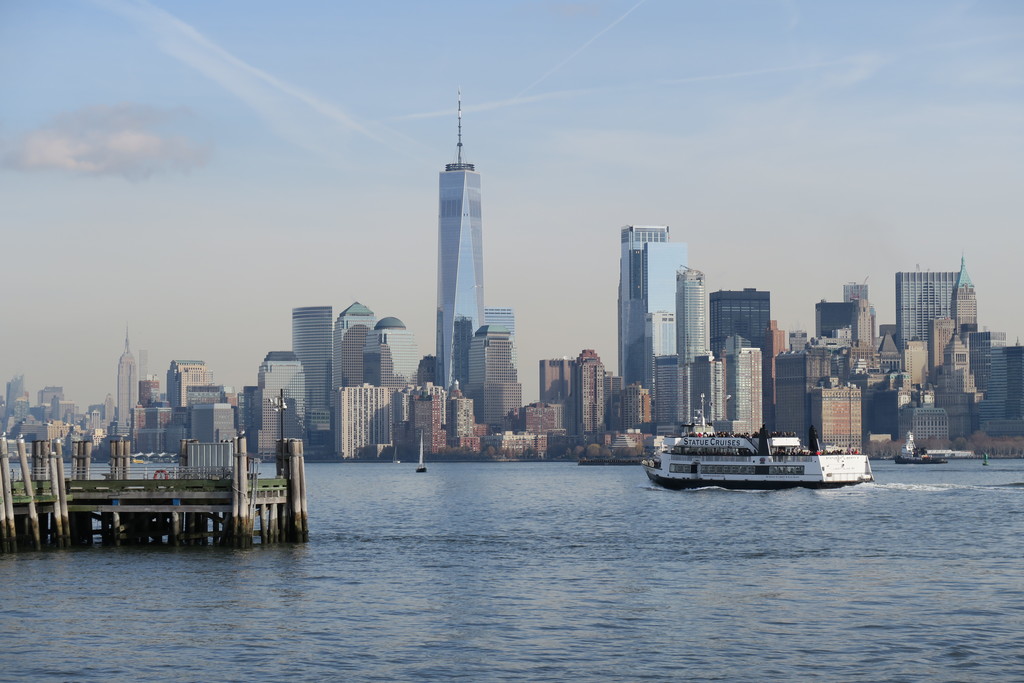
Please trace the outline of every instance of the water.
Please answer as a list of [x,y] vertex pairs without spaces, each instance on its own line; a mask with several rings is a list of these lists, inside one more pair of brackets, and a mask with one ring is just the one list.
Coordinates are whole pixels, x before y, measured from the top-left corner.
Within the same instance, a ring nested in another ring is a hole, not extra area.
[[427,474],[414,474],[414,464],[344,465],[308,464],[312,542],[242,551],[213,548],[95,548],[0,556],[0,680],[105,680],[247,681],[256,680],[449,681],[725,680],[962,681],[1024,679],[1024,584],[1021,571],[1024,462],[997,460],[987,467],[972,459],[933,467],[874,463],[877,483],[830,491],[732,492],[715,489],[673,492],[650,487],[639,467],[579,467],[569,464],[430,464]]

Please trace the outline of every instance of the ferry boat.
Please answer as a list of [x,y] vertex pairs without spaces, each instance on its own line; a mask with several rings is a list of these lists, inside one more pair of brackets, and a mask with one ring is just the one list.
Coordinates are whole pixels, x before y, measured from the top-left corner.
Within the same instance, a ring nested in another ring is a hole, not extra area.
[[757,436],[716,433],[703,424],[683,425],[689,429],[685,436],[666,438],[664,450],[660,454],[641,463],[649,479],[655,484],[670,489],[685,489],[705,487],[719,487],[729,489],[769,490],[801,487],[806,488],[835,488],[875,481],[866,454],[837,449],[819,450],[817,435],[813,425],[809,431],[808,448],[804,448],[798,437],[791,435],[769,435],[763,425]]
[[938,457],[933,457],[927,453],[925,449],[916,447],[912,432],[908,432],[906,441],[901,449],[901,453],[894,458],[895,464],[946,464],[948,460]]

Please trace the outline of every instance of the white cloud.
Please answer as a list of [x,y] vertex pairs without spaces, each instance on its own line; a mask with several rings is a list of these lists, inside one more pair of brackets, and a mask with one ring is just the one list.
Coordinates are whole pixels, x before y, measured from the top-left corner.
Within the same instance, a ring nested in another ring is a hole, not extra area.
[[90,175],[119,175],[132,180],[144,179],[155,173],[170,171],[187,171],[206,163],[209,149],[183,136],[164,132],[162,127],[183,115],[181,110],[162,110],[143,105],[124,103],[112,106],[95,106],[61,114],[49,124],[19,136],[5,153],[3,162],[6,167],[26,171],[55,169]]

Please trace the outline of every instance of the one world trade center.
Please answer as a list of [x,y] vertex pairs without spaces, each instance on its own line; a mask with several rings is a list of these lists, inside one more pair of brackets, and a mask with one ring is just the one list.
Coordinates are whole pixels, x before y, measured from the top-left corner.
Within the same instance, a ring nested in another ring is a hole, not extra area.
[[439,177],[438,268],[436,352],[436,381],[448,390],[456,380],[465,387],[469,372],[469,347],[475,331],[484,323],[484,299],[480,176],[473,164],[462,161],[461,102],[460,97],[458,116],[458,150],[456,163],[447,163]]

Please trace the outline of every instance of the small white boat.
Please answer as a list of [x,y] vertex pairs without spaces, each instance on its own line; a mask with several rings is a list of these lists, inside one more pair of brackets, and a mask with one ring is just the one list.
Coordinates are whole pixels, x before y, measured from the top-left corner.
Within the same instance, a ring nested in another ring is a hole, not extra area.
[[426,467],[424,463],[424,455],[422,433],[420,436],[419,455],[419,459],[418,464],[415,471],[418,473],[422,472],[426,472]]

